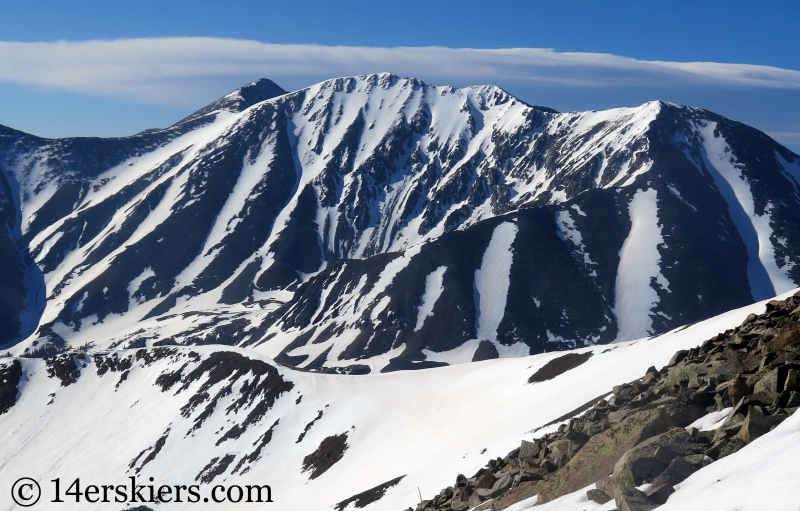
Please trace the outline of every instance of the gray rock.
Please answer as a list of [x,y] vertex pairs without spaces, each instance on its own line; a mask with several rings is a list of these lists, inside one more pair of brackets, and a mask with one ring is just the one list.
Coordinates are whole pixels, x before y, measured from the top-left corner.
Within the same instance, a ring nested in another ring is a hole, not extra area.
[[595,483],[596,488],[608,496],[612,498],[615,494],[622,486],[617,482],[609,477],[604,477]]
[[624,408],[608,413],[608,420],[611,424],[615,424],[621,422],[624,418],[633,413],[633,410],[628,408]]
[[542,480],[548,473],[547,471],[541,468],[537,467],[533,467],[531,468],[527,468],[520,470],[517,479],[519,483],[531,481]]
[[492,493],[492,489],[490,488],[481,488],[475,490],[474,494],[479,496],[480,497],[484,500],[490,498]]
[[[699,453],[701,448],[698,444],[692,443],[689,434],[681,428],[676,428],[667,432],[648,439],[625,453],[616,463],[612,478],[620,484],[631,486],[639,486],[644,480],[656,478],[670,463],[658,459],[655,455],[657,450],[668,448],[673,454],[686,456]],[[666,455],[667,451],[663,449],[662,453]]]
[[783,390],[790,391],[800,391],[800,381],[798,378],[798,371],[792,368],[788,370],[786,378],[784,381]]
[[583,428],[583,432],[588,436],[592,436],[606,430],[610,427],[610,422],[604,418],[594,422],[589,422],[585,424]]
[[519,452],[519,459],[532,459],[538,457],[541,449],[538,444],[534,442],[530,442],[522,440]]
[[658,460],[664,463],[669,463],[678,457],[678,453],[674,451],[668,446],[661,446],[656,449],[654,453],[654,457]]
[[476,489],[491,489],[494,484],[496,480],[495,476],[490,472],[486,471],[477,478],[475,484]]
[[656,508],[657,504],[650,500],[646,494],[635,488],[623,486],[615,492],[615,502],[620,511],[650,511]]
[[765,415],[759,407],[755,406],[751,406],[745,419],[738,433],[737,437],[744,441],[745,443],[749,443],[759,437],[769,432],[771,428],[783,421],[788,416],[784,415],[777,415],[769,416]]
[[592,501],[602,505],[612,500],[612,498],[601,491],[597,489],[591,489],[587,491],[587,498]]
[[[673,486],[683,481],[703,466],[691,462],[685,458],[679,457],[672,460],[669,466],[658,476],[653,480],[651,488],[646,492],[649,497],[660,488],[664,486]],[[702,454],[700,455],[700,460],[702,464]]]
[[737,377],[729,383],[727,388],[731,403],[735,406],[744,397],[751,394],[752,392],[745,379],[741,377]]
[[675,490],[673,486],[667,483],[658,486],[654,486],[646,492],[648,498],[656,504],[661,505],[665,503],[671,494],[675,492]]
[[740,438],[736,437],[725,443],[721,447],[718,454],[717,459],[720,459],[736,452],[745,446],[747,444]]
[[455,490],[453,494],[452,499],[450,503],[450,509],[454,511],[463,511],[470,508],[469,502],[473,492],[471,488],[467,487],[460,487]]
[[476,492],[474,492],[470,497],[469,502],[468,500],[469,509],[479,506],[485,499],[484,499]]
[[778,392],[778,386],[779,370],[776,368],[764,375],[756,382],[753,389],[755,394],[760,392],[767,393]]
[[491,489],[491,497],[497,497],[506,491],[510,488],[513,481],[512,476],[506,474],[499,478],[494,484]]

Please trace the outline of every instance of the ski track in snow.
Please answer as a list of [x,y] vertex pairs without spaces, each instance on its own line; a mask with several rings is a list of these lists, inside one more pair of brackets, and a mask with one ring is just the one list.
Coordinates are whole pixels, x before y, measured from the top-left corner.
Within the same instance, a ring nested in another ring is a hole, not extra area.
[[763,214],[756,213],[754,199],[749,183],[737,166],[730,148],[722,136],[715,136],[716,123],[709,123],[698,128],[703,140],[704,163],[728,205],[731,217],[747,249],[748,255],[748,274],[753,300],[762,300],[796,287],[786,272],[777,266],[774,248],[770,239],[773,234],[770,224],[771,220],[769,203]]
[[669,291],[669,282],[662,276],[660,268],[661,256],[657,247],[664,242],[659,224],[657,204],[657,193],[655,189],[637,190],[629,205],[629,215],[631,222],[631,229],[620,251],[620,259],[615,286],[615,300],[614,311],[617,321],[618,329],[617,342],[630,340],[651,334],[652,323],[651,312],[661,299],[651,283],[653,279],[664,290]]
[[476,324],[477,339],[497,342],[497,330],[504,316],[508,291],[510,284],[510,271],[513,258],[512,246],[519,228],[513,222],[504,222],[497,226],[494,231],[490,242],[483,256],[481,268],[475,271],[475,285],[476,303],[478,312]]

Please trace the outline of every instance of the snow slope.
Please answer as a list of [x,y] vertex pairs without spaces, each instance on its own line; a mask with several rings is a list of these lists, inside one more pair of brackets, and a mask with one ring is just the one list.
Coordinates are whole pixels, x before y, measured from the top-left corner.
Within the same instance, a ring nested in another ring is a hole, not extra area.
[[[457,473],[473,474],[490,457],[504,456],[539,427],[610,390],[612,386],[640,377],[650,365],[664,366],[676,350],[694,347],[721,331],[739,324],[750,313],[762,313],[765,305],[759,303],[653,338],[579,350],[595,353],[586,363],[553,379],[533,385],[527,384],[528,377],[559,353],[486,361],[419,371],[350,376],[300,372],[273,366],[272,361],[246,349],[216,347],[173,347],[151,350],[116,352],[98,365],[100,354],[87,355],[76,382],[66,386],[50,375],[44,360],[20,359],[24,370],[17,404],[0,417],[0,488],[25,475],[45,484],[56,476],[67,480],[78,476],[92,484],[113,484],[135,474],[169,484],[192,484],[203,476],[212,484],[270,484],[276,509],[307,511],[327,509],[353,495],[401,476],[406,476],[366,510],[401,510],[418,502],[418,489],[426,496],[451,483]],[[314,480],[302,468],[304,458],[316,450],[325,437],[346,434],[347,448],[340,461]],[[131,369],[99,371],[114,355],[119,362],[131,355]],[[793,421],[752,446],[767,445],[797,422]],[[686,491],[705,485],[702,471],[685,482]],[[63,503],[58,509],[85,509],[85,504]],[[169,509],[193,508],[194,504],[170,504]],[[750,447],[731,457],[731,463],[749,451]],[[784,481],[788,473],[768,472]],[[13,504],[4,500],[0,509],[13,509]],[[722,461],[717,470],[731,470]]]

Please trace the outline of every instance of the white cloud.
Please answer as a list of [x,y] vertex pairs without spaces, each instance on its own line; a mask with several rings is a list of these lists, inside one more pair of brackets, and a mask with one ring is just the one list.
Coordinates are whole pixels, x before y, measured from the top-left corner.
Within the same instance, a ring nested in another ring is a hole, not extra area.
[[800,71],[758,65],[645,61],[608,54],[559,52],[537,48],[495,49],[458,49],[437,47],[395,48],[268,44],[255,41],[211,38],[156,38],[101,41],[30,43],[0,42],[0,81],[94,95],[112,96],[140,102],[180,105],[195,105],[208,98],[208,88],[224,79],[267,77],[286,87],[309,84],[332,77],[386,71],[405,76],[414,76],[439,84],[489,83],[552,86],[574,88],[597,87],[704,87],[800,89]]

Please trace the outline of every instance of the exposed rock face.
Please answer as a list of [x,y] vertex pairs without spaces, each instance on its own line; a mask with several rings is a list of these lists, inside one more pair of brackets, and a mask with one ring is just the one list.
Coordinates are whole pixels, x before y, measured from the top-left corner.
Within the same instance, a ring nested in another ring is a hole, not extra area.
[[310,479],[315,479],[321,475],[336,463],[341,460],[349,446],[347,442],[347,433],[345,433],[328,437],[323,440],[317,450],[305,457],[303,461],[303,471],[310,471]]
[[10,361],[0,367],[0,414],[5,413],[16,404],[18,391],[18,387],[22,374],[22,368],[21,363],[17,360]]
[[388,489],[398,484],[405,476],[400,476],[391,480],[351,497],[340,502],[334,507],[337,511],[342,511],[351,504],[358,509],[363,508],[372,503],[382,498]]
[[[540,504],[596,483],[586,497],[600,504],[614,499],[619,510],[648,511],[666,502],[677,484],[715,460],[732,454],[769,431],[800,408],[800,393],[797,389],[796,373],[800,365],[800,292],[785,301],[770,300],[763,315],[750,315],[741,326],[715,336],[696,348],[676,353],[668,365],[662,369],[650,368],[642,379],[614,387],[611,399],[595,400],[590,408],[562,424],[556,432],[531,441],[522,441],[521,446],[503,458],[492,460],[460,489],[473,493],[469,504],[487,510],[499,510],[538,494]],[[692,422],[706,414],[729,409],[723,423],[716,429],[689,427]],[[422,511],[455,509],[444,491],[437,499],[422,502],[416,509]],[[634,488],[644,483],[651,483],[645,493]],[[512,479],[510,487],[497,482]]]
[[[656,334],[790,289],[800,283],[800,158],[758,131],[703,110],[660,102],[602,112],[564,113],[525,104],[495,86],[455,89],[382,74],[335,79],[289,94],[265,79],[244,87],[169,128],[116,139],[42,139],[0,127],[0,313],[0,346],[17,342],[14,353],[41,357],[94,342],[89,348],[136,348],[172,344],[223,344],[251,347],[280,361],[307,369],[365,373],[453,364],[452,350],[470,351],[465,360],[524,355]],[[644,263],[646,274],[631,270]]]

